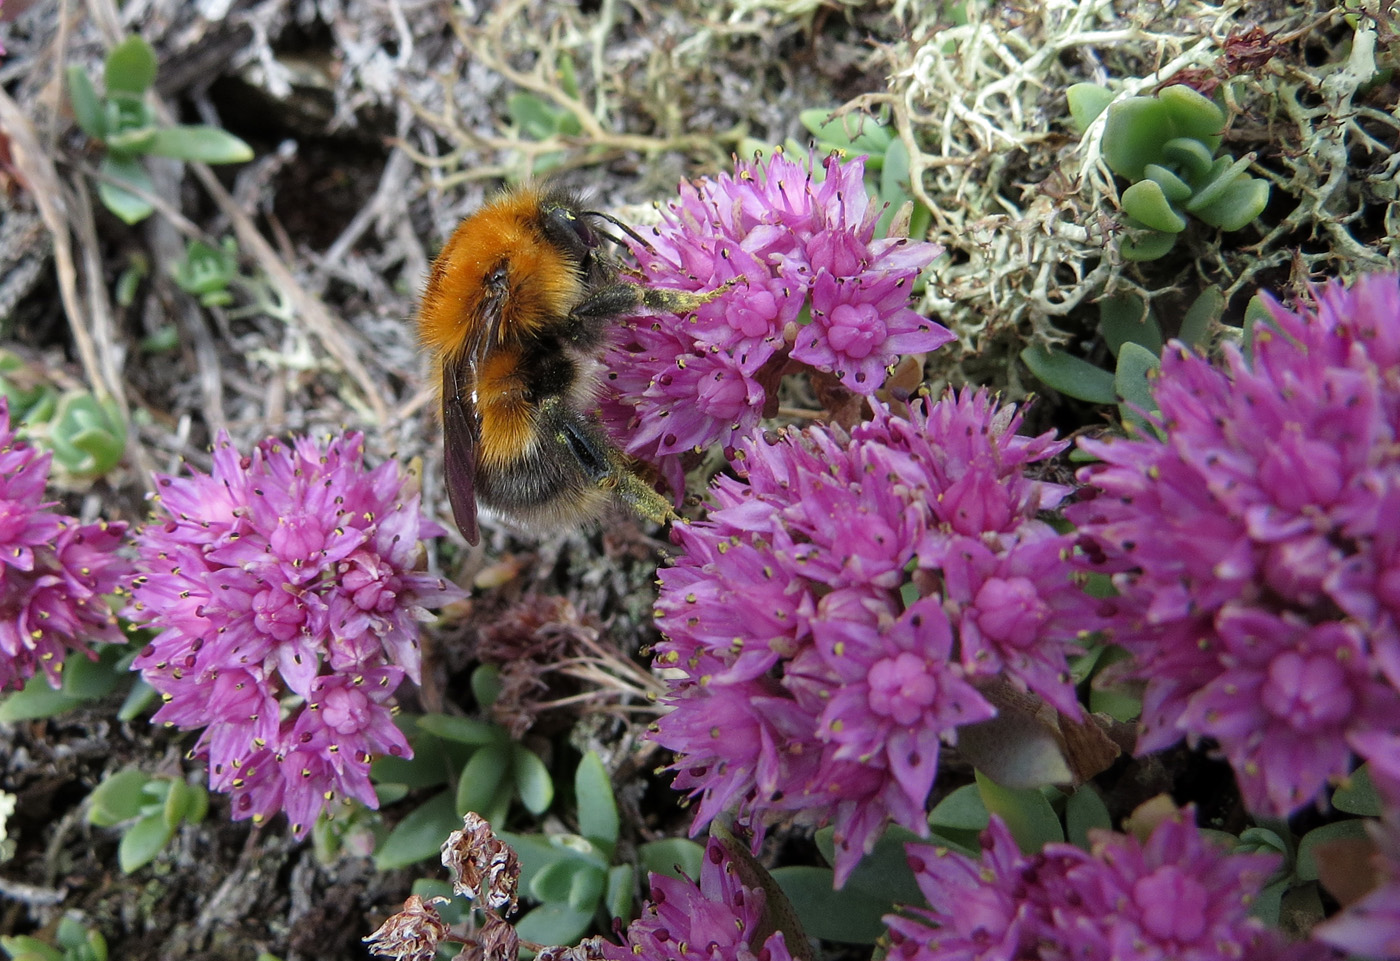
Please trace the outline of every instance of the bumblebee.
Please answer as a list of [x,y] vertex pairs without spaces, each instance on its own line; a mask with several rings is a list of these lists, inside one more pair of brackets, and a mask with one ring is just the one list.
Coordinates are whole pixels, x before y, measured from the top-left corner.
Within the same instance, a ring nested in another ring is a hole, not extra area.
[[620,279],[618,266],[601,249],[605,241],[616,242],[603,225],[612,224],[635,238],[636,234],[610,217],[584,209],[575,195],[553,186],[527,186],[505,191],[460,223],[433,263],[417,314],[418,337],[439,371],[447,490],[456,526],[473,546],[479,540],[477,505],[538,531],[597,520],[615,500],[658,524],[674,516],[669,504],[632,470],[627,457],[611,443],[594,413],[603,369],[598,359],[610,323],[639,307],[684,314],[716,296],[653,288]]

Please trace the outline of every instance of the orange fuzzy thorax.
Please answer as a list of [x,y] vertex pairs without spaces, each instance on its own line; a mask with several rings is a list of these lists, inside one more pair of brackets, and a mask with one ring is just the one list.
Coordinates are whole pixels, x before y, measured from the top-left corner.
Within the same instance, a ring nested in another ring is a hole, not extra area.
[[482,308],[490,294],[487,282],[503,265],[506,269],[506,290],[501,307],[497,341],[503,344],[535,333],[568,315],[584,296],[577,263],[545,239],[538,225],[541,218],[541,193],[535,188],[521,188],[500,195],[460,223],[433,264],[419,310],[418,327],[421,343],[440,360],[457,352],[491,319]]

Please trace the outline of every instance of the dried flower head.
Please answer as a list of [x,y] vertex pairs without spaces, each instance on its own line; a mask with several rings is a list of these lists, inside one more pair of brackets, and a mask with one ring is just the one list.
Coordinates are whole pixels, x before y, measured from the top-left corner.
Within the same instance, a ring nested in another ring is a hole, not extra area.
[[377,807],[367,770],[374,754],[408,755],[410,746],[393,721],[391,696],[404,676],[419,681],[418,621],[432,608],[461,595],[457,587],[416,570],[422,539],[443,533],[419,512],[419,496],[394,461],[367,470],[360,435],[352,433],[320,444],[302,437],[290,445],[270,439],[243,457],[222,434],[215,447],[211,475],[192,470],[183,478],[157,475],[156,517],[137,533],[139,559],[126,616],[160,631],[134,663],[165,701],[153,720],[203,732],[191,755],[208,758],[211,787],[234,795],[233,816],[257,820],[286,810],[296,836],[303,836],[336,798],[352,798]]
[[482,663],[496,665],[499,670],[500,693],[490,707],[491,718],[518,739],[536,723],[545,702],[577,693],[577,684],[551,669],[566,659],[576,657],[596,641],[599,635],[598,620],[591,615],[583,614],[565,597],[532,594],[515,603],[481,627],[475,654]]
[[605,950],[606,941],[598,937],[591,937],[583,940],[577,945],[549,946],[542,948],[536,956],[537,961],[602,961],[606,957]]
[[90,652],[89,643],[123,643],[125,639],[107,601],[129,569],[128,561],[116,552],[127,526],[121,523],[80,524],[76,518],[54,512],[52,502],[43,501],[52,457],[17,439],[12,428],[6,399],[0,396],[0,690],[21,686],[41,667],[54,688],[60,687],[63,662],[70,651]]
[[406,900],[402,911],[391,916],[372,934],[362,939],[373,954],[403,961],[432,961],[439,945],[449,934],[449,926],[442,920],[433,904],[448,903],[448,898],[437,897],[426,900],[416,894]]
[[520,940],[514,925],[493,914],[488,914],[473,938],[469,940],[459,956],[462,961],[517,961],[520,948]]
[[848,436],[821,428],[745,441],[735,459],[742,475],[716,481],[709,520],[674,529],[683,553],[662,573],[656,620],[663,635],[655,665],[668,675],[670,713],[659,720],[654,738],[677,753],[675,786],[698,797],[696,831],[725,809],[738,809],[761,832],[763,820],[794,814],[836,827],[838,883],[843,880],[889,820],[926,834],[925,806],[937,771],[940,743],[962,725],[986,719],[995,711],[976,689],[978,680],[1006,677],[1075,716],[1079,713],[1066,663],[1066,646],[1094,624],[1094,610],[1067,561],[1073,542],[1036,517],[1062,500],[1067,489],[1027,478],[1025,468],[1065,447],[1050,436],[1018,437],[1015,408],[999,408],[983,393],[966,392],[932,404],[916,403],[906,419],[883,410]]
[[517,907],[517,889],[521,869],[516,853],[509,845],[495,837],[489,822],[472,811],[463,816],[464,828],[451,833],[441,849],[441,861],[452,877],[453,893],[465,896],[496,912],[506,915],[514,913]]
[[1284,815],[1311,801],[1330,778],[1345,775],[1369,734],[1400,729],[1400,455],[1400,275],[1378,274],[1317,289],[1315,306],[1294,311],[1273,305],[1273,322],[1258,327],[1252,360],[1228,345],[1224,371],[1177,344],[1167,349],[1155,389],[1157,433],[1131,440],[1081,441],[1081,446],[1104,462],[1080,473],[1089,490],[1067,513],[1079,526],[1092,568],[1115,574],[1113,639],[1135,655],[1135,674],[1146,681],[1141,751],[1160,749],[1182,738],[1214,737],[1233,766],[1250,809]]

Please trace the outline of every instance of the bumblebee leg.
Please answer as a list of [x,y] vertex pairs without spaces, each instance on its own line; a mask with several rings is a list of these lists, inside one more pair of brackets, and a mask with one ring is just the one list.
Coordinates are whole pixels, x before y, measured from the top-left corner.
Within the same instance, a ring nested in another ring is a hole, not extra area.
[[728,290],[732,282],[712,291],[700,293],[653,287],[617,281],[598,288],[575,307],[570,315],[582,321],[610,318],[625,314],[641,305],[656,312],[681,315],[691,312]]
[[664,524],[676,516],[669,503],[631,469],[625,456],[607,444],[582,417],[568,413],[562,407],[550,412],[557,420],[556,440],[567,450],[584,475],[600,489],[611,494],[640,516],[659,524]]
[[670,503],[662,497],[647,483],[630,469],[621,456],[615,455],[612,459],[612,469],[608,477],[602,482],[604,486],[611,486],[615,497],[624,503],[637,515],[658,524],[668,523],[677,517]]
[[644,302],[643,293],[646,289],[634,284],[615,282],[597,288],[572,309],[571,316],[583,321],[612,318],[629,312]]

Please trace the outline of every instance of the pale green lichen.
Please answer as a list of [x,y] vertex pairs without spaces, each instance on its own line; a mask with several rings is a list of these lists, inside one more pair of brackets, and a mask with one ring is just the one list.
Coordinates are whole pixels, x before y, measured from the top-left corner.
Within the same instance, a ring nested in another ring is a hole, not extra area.
[[[1303,4],[1234,3],[1216,7],[1199,2],[1118,5],[1102,0],[1055,0],[1041,5],[967,5],[967,24],[934,19],[913,25],[910,42],[889,48],[892,83],[886,96],[866,97],[850,107],[887,104],[910,151],[915,194],[935,212],[932,239],[947,245],[952,257],[935,274],[925,305],[960,335],[965,353],[933,358],[943,379],[1006,383],[1006,354],[1030,341],[1061,341],[1089,301],[1126,287],[1147,296],[1218,283],[1229,300],[1266,280],[1278,285],[1291,265],[1295,280],[1400,262],[1400,209],[1394,184],[1400,163],[1400,110],[1395,100],[1365,97],[1397,57],[1397,35],[1374,0],[1358,4],[1350,16],[1319,0]],[[1120,188],[1102,153],[1105,112],[1077,133],[1065,92],[1077,82],[1112,83],[1116,103],[1188,80],[1218,84],[1228,119],[1225,150],[1237,157],[1258,151],[1248,174],[1272,185],[1271,210],[1228,240],[1201,224],[1171,259],[1147,269],[1123,264],[1115,241],[1124,224]],[[1313,65],[1303,53],[1304,44],[1325,32],[1312,54],[1341,52]]]

